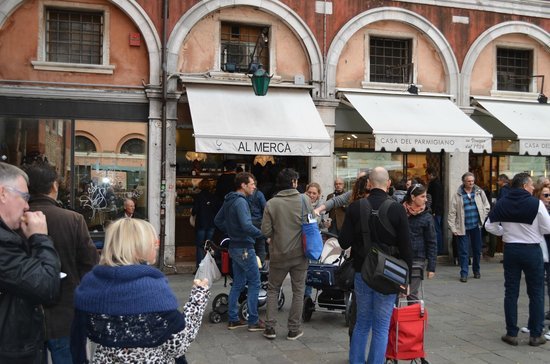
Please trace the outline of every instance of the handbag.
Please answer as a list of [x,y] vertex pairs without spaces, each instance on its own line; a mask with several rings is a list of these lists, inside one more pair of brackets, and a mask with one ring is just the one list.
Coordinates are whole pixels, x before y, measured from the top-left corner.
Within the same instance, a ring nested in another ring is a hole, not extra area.
[[[379,211],[373,211],[369,203],[366,199],[361,199],[360,213],[361,227],[365,252],[365,259],[362,265],[361,272],[361,276],[368,286],[380,293],[385,294],[395,294],[405,289],[409,280],[408,266],[406,262],[388,253],[391,249],[386,245],[385,250],[377,237],[376,229],[371,229],[369,224],[371,217],[376,216],[384,228],[393,236],[395,236],[395,231],[387,218],[387,211],[390,205],[395,202],[388,199],[380,207]],[[371,239],[371,230],[374,232],[376,242]]]
[[[317,220],[311,217],[311,213],[306,216],[307,222],[302,221],[302,239],[303,249],[305,254],[308,259],[315,260],[319,260],[323,247],[323,243]],[[302,194],[302,213],[301,215],[303,219],[304,213],[305,198]]]
[[355,269],[353,263],[353,258],[349,257],[351,258],[344,259],[342,263],[338,267],[334,273],[336,285],[343,291],[350,291],[353,289],[354,285]]
[[211,287],[214,282],[222,278],[222,276],[220,271],[216,264],[215,260],[211,253],[207,251],[204,257],[199,266],[195,275],[195,279],[201,279],[208,278],[209,287]]

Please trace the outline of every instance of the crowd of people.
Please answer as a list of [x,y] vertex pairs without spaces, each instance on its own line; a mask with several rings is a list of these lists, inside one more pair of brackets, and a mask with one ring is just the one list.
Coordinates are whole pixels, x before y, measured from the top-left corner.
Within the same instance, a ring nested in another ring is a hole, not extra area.
[[[99,257],[82,216],[58,206],[56,201],[59,185],[55,169],[46,163],[34,163],[21,168],[0,162],[0,337],[0,362],[21,363],[45,363],[48,351],[53,364],[99,362],[185,363],[185,353],[198,332],[210,292],[208,280],[198,278],[191,289],[189,301],[181,308],[163,273],[153,266],[157,258],[158,235],[151,224],[135,215],[131,201],[125,202],[125,213],[107,227],[103,250]],[[312,291],[305,284],[309,261],[304,252],[302,237],[302,223],[316,216],[319,229],[336,233],[342,249],[350,249],[355,271],[353,288],[356,308],[350,340],[349,363],[384,363],[392,310],[399,296],[414,302],[421,298],[419,292],[423,275],[429,280],[435,277],[437,256],[442,250],[443,188],[434,168],[426,168],[426,183],[418,179],[402,180],[393,188],[388,171],[381,166],[359,172],[351,190],[345,191],[343,179],[334,180],[334,190],[324,201],[320,184],[312,181],[307,185],[303,194],[298,191],[299,174],[288,167],[279,172],[273,194],[268,200],[257,188],[255,176],[247,172],[225,172],[218,190],[206,180],[201,181],[192,212],[195,217],[197,265],[202,261],[204,240],[212,239],[216,228],[230,238],[228,251],[231,258],[233,283],[228,298],[228,330],[246,328],[271,340],[276,339],[278,296],[285,277],[291,276],[292,298],[287,320],[286,340],[295,340],[303,336],[302,319],[304,300]],[[500,193],[493,207],[485,194],[475,183],[475,175],[467,172],[450,200],[447,224],[457,243],[460,282],[468,283],[470,259],[473,279],[481,279],[482,231],[502,237],[505,290],[504,306],[506,331],[501,340],[510,345],[518,345],[517,304],[521,274],[525,275],[529,300],[529,318],[525,331],[530,333],[529,346],[540,346],[550,339],[550,333],[544,333],[544,286],[550,299],[550,267],[548,250],[550,242],[550,184],[548,180],[533,181],[529,174],[519,172],[510,182],[505,175],[499,176]],[[388,248],[389,253],[404,260],[410,272],[419,271],[422,275],[410,274],[405,288],[399,293],[380,292],[365,281],[361,272],[366,257],[365,234]],[[261,266],[269,266],[266,317],[261,320],[257,309]],[[362,214],[365,205],[374,212],[388,204],[384,214],[391,226],[387,226],[381,217],[363,225]],[[248,313],[246,322],[239,317],[239,298],[246,286]],[[88,352],[90,341],[94,343],[93,352]]]

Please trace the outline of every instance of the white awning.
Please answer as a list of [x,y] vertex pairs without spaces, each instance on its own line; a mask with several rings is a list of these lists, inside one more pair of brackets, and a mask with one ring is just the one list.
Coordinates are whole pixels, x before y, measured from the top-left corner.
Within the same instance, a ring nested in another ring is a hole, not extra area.
[[492,101],[490,101],[476,98],[477,102],[507,128],[514,133],[519,141],[519,153],[522,155],[526,153],[532,155],[550,155],[550,105],[533,102]]
[[307,90],[301,89],[286,89],[271,87],[267,95],[262,97],[255,96],[252,87],[193,84],[188,84],[186,87],[194,131],[196,152],[236,154],[296,156],[331,156],[331,139]]
[[467,116],[453,103],[448,98],[440,97],[413,95],[389,95],[358,93],[351,93],[345,92],[345,96],[373,130],[375,138],[375,150],[395,151],[398,149],[405,152],[411,151],[422,152],[429,150],[433,152],[438,152],[442,150],[449,152],[459,151],[464,152],[472,151],[478,153],[485,151],[491,153],[491,139],[492,135]]

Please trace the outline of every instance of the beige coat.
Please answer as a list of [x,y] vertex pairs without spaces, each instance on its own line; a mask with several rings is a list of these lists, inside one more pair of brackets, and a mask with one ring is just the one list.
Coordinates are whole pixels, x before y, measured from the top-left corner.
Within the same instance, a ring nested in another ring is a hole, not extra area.
[[[466,234],[464,218],[464,205],[462,195],[462,184],[453,195],[451,201],[448,216],[448,224],[449,228],[453,234],[462,235]],[[473,186],[474,198],[480,219],[478,222],[478,226],[482,226],[490,210],[490,205],[485,193],[481,188],[476,185]]]
[[[262,233],[267,237],[272,239],[269,245],[270,264],[274,264],[295,257],[305,256],[302,244],[302,221],[307,221],[307,214],[314,212],[308,197],[301,194],[295,189],[288,189],[281,191],[268,201],[264,210],[261,228]],[[302,201],[306,204],[302,210]]]

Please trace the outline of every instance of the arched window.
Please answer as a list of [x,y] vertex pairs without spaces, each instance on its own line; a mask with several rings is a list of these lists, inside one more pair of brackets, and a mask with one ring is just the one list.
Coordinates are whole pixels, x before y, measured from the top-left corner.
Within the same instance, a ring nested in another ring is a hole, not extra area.
[[94,143],[88,138],[84,136],[76,136],[75,139],[75,151],[78,152],[96,152],[96,147]]
[[123,154],[145,154],[145,143],[142,139],[134,138],[127,141],[122,145],[120,153]]

